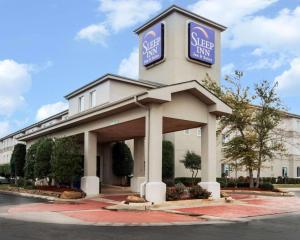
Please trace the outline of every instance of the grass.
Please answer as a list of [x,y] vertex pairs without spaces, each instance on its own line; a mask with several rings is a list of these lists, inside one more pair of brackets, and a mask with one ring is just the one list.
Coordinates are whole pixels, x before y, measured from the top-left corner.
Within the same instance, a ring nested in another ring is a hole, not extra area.
[[8,184],[0,184],[0,190],[7,190],[10,185]]
[[300,188],[300,184],[273,184],[275,188]]

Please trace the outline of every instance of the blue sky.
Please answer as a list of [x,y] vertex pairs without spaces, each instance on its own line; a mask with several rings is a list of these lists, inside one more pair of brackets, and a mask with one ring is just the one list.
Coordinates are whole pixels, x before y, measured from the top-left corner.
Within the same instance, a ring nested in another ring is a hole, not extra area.
[[289,111],[300,114],[300,43],[300,0],[197,0],[191,1],[167,0],[44,0],[0,0],[0,135],[4,135],[64,109],[66,104],[62,96],[108,72],[134,77],[137,75],[137,38],[133,32],[133,29],[172,4],[176,4],[227,26],[228,30],[223,34],[222,45],[222,74],[227,74],[236,69],[245,71],[244,84],[251,86],[255,83],[265,79],[279,82],[279,93]]

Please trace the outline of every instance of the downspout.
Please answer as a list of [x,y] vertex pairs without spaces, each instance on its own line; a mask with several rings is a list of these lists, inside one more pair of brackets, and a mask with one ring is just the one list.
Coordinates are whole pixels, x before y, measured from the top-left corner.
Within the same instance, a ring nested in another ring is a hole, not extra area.
[[145,130],[147,132],[145,133],[147,137],[147,154],[145,160],[145,181],[143,184],[143,192],[139,193],[141,194],[141,196],[146,193],[146,185],[149,181],[149,152],[150,128],[150,108],[147,106],[142,104],[138,101],[137,96],[134,96],[134,103],[138,106],[142,108],[147,110],[147,116],[148,120],[146,118],[146,121],[148,121],[147,127]]

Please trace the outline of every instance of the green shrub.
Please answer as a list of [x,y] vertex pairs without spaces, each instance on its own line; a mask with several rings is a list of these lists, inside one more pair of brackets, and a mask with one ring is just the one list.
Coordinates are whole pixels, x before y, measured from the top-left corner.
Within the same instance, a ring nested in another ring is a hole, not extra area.
[[201,157],[195,153],[191,151],[187,151],[185,155],[183,160],[179,161],[182,162],[184,164],[185,168],[190,170],[192,173],[192,177],[191,175],[192,181],[192,185],[195,185],[195,178],[196,178],[198,173],[201,168]]
[[39,142],[37,142],[30,146],[27,151],[25,160],[24,175],[25,179],[30,179],[34,180],[35,178],[34,170],[36,161],[36,153]]
[[[192,180],[193,182],[192,178],[188,177],[178,177],[180,178],[175,178],[175,184],[179,182],[183,183],[185,186],[192,186]],[[201,178],[194,178],[194,183],[196,184],[200,182],[201,180]]]
[[200,186],[198,185],[194,185],[196,186],[192,186],[189,191],[190,195],[191,198],[194,199],[208,199],[211,195],[211,193],[204,189]]
[[259,186],[260,189],[265,190],[273,191],[274,189],[274,188],[273,184],[269,182],[264,182],[266,183],[261,183]]
[[11,177],[10,176],[10,164],[2,164],[4,165],[0,165],[0,176],[7,178]]
[[162,144],[162,178],[165,179],[173,179],[174,177],[174,146],[172,142],[168,141],[163,141]]
[[51,172],[51,162],[50,164],[51,159],[53,144],[53,140],[49,138],[45,138],[40,140],[37,146],[35,158],[34,172],[34,176],[37,178],[41,179],[49,177]]
[[126,177],[132,174],[133,168],[133,160],[131,152],[128,146],[123,142],[116,142],[113,146],[112,150],[113,172],[115,176],[122,177]]
[[77,178],[82,175],[83,170],[82,167],[82,159],[81,155],[79,151],[80,147],[78,143],[75,138],[71,137],[56,139],[54,142],[52,155],[51,162],[52,177],[55,179],[56,183],[66,185],[73,187],[73,185]]
[[14,146],[14,149],[11,158],[11,175],[16,178],[17,177],[23,177],[24,175],[24,169],[26,150],[26,145],[22,144],[19,143]]

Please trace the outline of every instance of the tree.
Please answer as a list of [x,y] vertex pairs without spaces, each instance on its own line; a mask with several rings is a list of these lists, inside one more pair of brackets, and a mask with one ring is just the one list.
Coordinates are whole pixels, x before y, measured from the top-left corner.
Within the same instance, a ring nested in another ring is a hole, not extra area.
[[232,114],[230,115],[224,116],[219,119],[219,126],[218,133],[224,133],[229,139],[223,146],[224,157],[229,164],[234,164],[238,167],[243,165],[249,173],[250,187],[254,187],[253,173],[257,168],[255,157],[256,154],[254,146],[256,142],[256,137],[252,130],[252,117],[255,109],[252,107],[251,102],[252,98],[249,92],[249,87],[243,87],[241,84],[241,80],[243,73],[236,70],[233,76],[226,76],[225,80],[227,85],[225,86],[220,86],[208,77],[204,82],[206,88],[211,91],[232,108]]
[[10,170],[10,164],[2,164],[4,165],[0,165],[0,176],[7,178],[11,177],[10,176],[11,171]]
[[162,146],[162,178],[165,179],[173,179],[174,177],[174,146],[172,142],[168,141],[163,141]]
[[113,164],[112,164],[114,176],[115,175],[119,177],[125,177],[125,178],[131,174],[132,174],[133,166],[133,160],[131,152],[128,146],[123,142],[117,142],[113,145],[112,152],[112,156]]
[[260,179],[261,168],[262,168],[264,162],[271,160],[275,154],[279,153],[283,153],[285,150],[282,139],[282,135],[278,131],[278,127],[281,121],[282,109],[281,101],[276,92],[277,83],[271,85],[268,81],[264,81],[261,83],[255,85],[255,89],[256,97],[259,102],[259,108],[255,113],[253,119],[253,128],[257,138],[256,145],[257,174],[256,188],[258,188],[260,183],[259,179]]
[[72,137],[67,138],[55,139],[53,146],[51,161],[52,176],[58,184],[67,184],[72,187],[73,187],[75,180],[81,175],[83,170],[82,167],[82,158],[80,152],[80,147],[76,139]]
[[32,144],[28,149],[26,155],[25,162],[24,173],[24,177],[29,180],[34,180],[35,178],[34,170],[36,162],[36,154],[39,143],[39,142]]
[[195,153],[191,151],[187,151],[183,160],[180,161],[184,164],[184,165],[186,169],[189,169],[192,173],[192,185],[196,184],[195,183],[195,178],[196,178],[198,173],[201,168],[201,157]]
[[23,177],[24,175],[24,169],[26,150],[26,145],[19,143],[15,145],[14,148],[11,158],[11,175],[16,178],[19,177]]
[[49,138],[45,138],[40,140],[37,146],[35,158],[34,173],[35,177],[40,179],[47,178],[49,177],[49,184],[51,181],[50,176],[51,170],[51,163],[50,163],[52,152],[53,144],[53,140]]
[[[284,151],[284,147],[282,143],[282,134],[277,130],[280,123],[282,112],[281,102],[276,92],[277,84],[271,85],[268,81],[264,81],[260,84],[255,84],[255,95],[250,95],[249,87],[242,87],[241,80],[243,73],[236,71],[234,76],[225,78],[227,86],[219,86],[209,78],[205,80],[205,86],[225,102],[232,108],[232,115],[220,117],[220,127],[219,131],[229,137],[229,141],[225,142],[223,146],[225,161],[238,168],[243,166],[249,171],[250,187],[254,188],[253,172],[257,169],[257,177],[256,186],[258,188],[261,169],[263,167],[263,163],[271,159],[276,154]],[[260,106],[255,106],[251,103],[254,99],[258,100]]]

